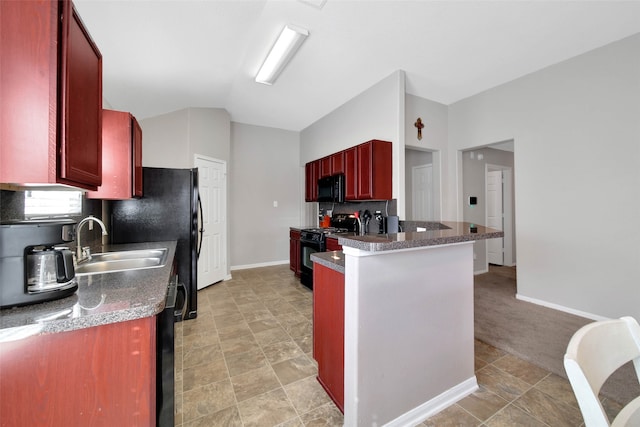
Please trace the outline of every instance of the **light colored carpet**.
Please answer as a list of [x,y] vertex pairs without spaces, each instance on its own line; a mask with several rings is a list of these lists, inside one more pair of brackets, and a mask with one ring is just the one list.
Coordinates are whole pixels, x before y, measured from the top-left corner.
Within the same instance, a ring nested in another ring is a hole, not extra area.
[[[516,299],[516,268],[491,266],[489,273],[475,276],[475,334],[476,338],[537,365],[549,371],[566,378],[563,363],[563,359],[567,345],[574,332],[592,320],[573,315]],[[640,395],[640,387],[630,363],[617,371],[604,385],[602,394],[620,403],[626,403]]]

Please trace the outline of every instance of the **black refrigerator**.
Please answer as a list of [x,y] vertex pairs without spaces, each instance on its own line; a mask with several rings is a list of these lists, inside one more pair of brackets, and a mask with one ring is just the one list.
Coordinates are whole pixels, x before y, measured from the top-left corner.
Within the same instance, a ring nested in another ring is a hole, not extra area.
[[111,202],[110,229],[111,243],[134,243],[173,240],[177,241],[176,253],[178,282],[185,285],[186,295],[178,296],[177,307],[183,307],[184,319],[177,317],[177,321],[196,318],[197,314],[197,286],[198,230],[198,214],[201,207],[199,200],[197,169],[176,169],[143,167],[143,194],[141,198]]

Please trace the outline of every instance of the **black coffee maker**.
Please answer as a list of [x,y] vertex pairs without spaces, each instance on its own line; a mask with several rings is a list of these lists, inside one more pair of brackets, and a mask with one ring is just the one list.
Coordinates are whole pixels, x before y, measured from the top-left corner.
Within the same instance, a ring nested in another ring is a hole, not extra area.
[[76,223],[72,220],[49,220],[45,221],[14,221],[0,223],[0,309],[43,302],[62,298],[73,294],[77,289],[72,252],[63,245],[73,240],[73,231]]

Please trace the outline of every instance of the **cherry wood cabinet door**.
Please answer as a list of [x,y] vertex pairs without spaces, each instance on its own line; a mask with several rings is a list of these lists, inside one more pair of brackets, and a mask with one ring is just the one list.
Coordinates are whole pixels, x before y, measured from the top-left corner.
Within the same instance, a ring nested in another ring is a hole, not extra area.
[[313,270],[313,355],[318,364],[318,380],[323,387],[342,412],[344,412],[344,274],[338,272],[315,262]]
[[353,147],[344,151],[344,162],[345,184],[345,200],[357,200],[358,190],[358,158],[357,147]]
[[372,199],[381,200],[388,200],[392,198],[392,143],[387,141],[373,140],[371,143],[372,152],[371,163],[372,190],[371,191]]
[[60,181],[71,184],[78,183],[97,188],[102,182],[101,142],[102,104],[102,55],[88,33],[72,3],[65,1],[63,5],[62,30],[62,55],[60,87],[59,94],[62,110],[59,115],[60,120],[59,137],[61,148],[61,155],[59,169]]
[[320,171],[320,160],[315,160],[317,161],[310,162],[305,165],[305,202],[312,202],[317,201],[318,196],[317,195],[318,188],[317,188]]
[[344,151],[340,151],[342,152],[335,153],[330,156],[331,160],[331,167],[332,175],[339,174],[344,174],[345,172],[344,161]]
[[101,181],[101,148],[102,68],[101,56],[70,1],[33,0],[29,1],[0,1],[0,50],[2,57],[0,64],[0,169],[0,183],[66,184],[89,190],[96,190]]
[[372,140],[357,146],[357,157],[358,173],[357,196],[357,200],[388,200],[392,198],[392,144],[388,141]]
[[326,250],[329,251],[340,251],[342,250],[342,246],[338,243],[338,239],[337,238],[327,237],[326,240]]
[[3,343],[0,347],[0,369],[2,381],[0,381],[0,424],[13,427],[54,426],[155,426],[156,354],[156,317],[140,319],[66,332],[35,336]]
[[357,166],[358,172],[357,199],[372,199],[373,195],[372,156],[372,146],[371,141],[357,146]]
[[59,2],[44,0],[37,1],[0,1],[0,51],[2,57],[0,61],[0,183],[55,183],[57,178],[56,169],[57,145],[56,131],[57,127],[57,59]]
[[104,109],[102,113],[102,184],[97,191],[87,193],[87,198],[121,200],[142,196],[142,131],[136,120],[130,113]]
[[319,178],[322,178],[327,177],[332,175],[331,163],[331,159],[329,155],[319,160],[320,167]]
[[132,120],[133,142],[133,195],[136,197],[143,197],[143,182],[142,149],[142,130],[138,122],[135,117],[131,116]]

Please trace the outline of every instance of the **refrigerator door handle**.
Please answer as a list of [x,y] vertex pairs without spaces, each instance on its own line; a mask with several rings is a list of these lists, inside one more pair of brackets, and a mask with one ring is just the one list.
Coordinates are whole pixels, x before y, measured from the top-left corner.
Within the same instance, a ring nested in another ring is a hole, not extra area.
[[202,245],[203,235],[204,231],[204,227],[202,226],[203,222],[203,210],[202,203],[199,193],[198,195],[197,202],[200,215],[200,218],[199,241],[197,253],[197,259],[199,259]]

